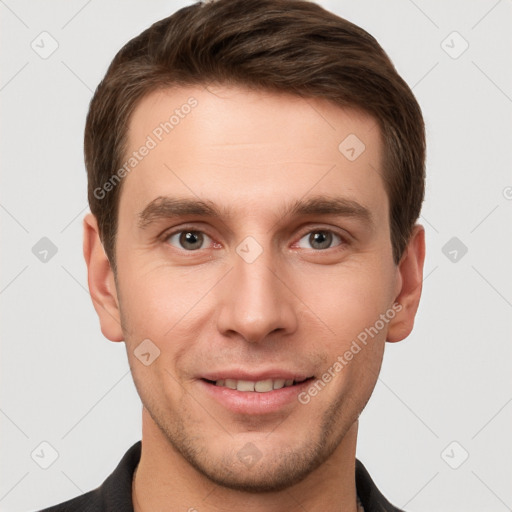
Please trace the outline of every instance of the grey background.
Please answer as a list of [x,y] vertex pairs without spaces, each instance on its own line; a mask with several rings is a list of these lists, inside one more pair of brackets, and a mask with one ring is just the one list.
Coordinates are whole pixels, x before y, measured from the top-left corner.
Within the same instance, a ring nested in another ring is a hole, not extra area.
[[[510,432],[512,413],[512,390],[510,385],[512,288],[510,218],[512,206],[512,106],[511,27],[512,1],[324,0],[319,3],[368,30],[378,39],[416,95],[425,115],[428,135],[428,191],[421,221],[426,227],[428,247],[423,298],[413,334],[405,342],[387,346],[382,372],[373,396],[361,418],[358,454],[389,501],[410,511],[504,511],[512,508],[512,443]],[[0,0],[1,52],[0,97],[2,108],[0,215],[2,234],[0,289],[2,320],[0,403],[1,452],[0,511],[28,511],[57,503],[98,486],[112,471],[127,448],[141,437],[141,405],[130,377],[124,345],[103,339],[87,290],[86,269],[81,252],[82,218],[87,210],[86,179],[82,155],[83,124],[91,95],[117,49],[147,26],[190,2],[164,1]],[[59,46],[47,59],[40,56],[54,45]]]

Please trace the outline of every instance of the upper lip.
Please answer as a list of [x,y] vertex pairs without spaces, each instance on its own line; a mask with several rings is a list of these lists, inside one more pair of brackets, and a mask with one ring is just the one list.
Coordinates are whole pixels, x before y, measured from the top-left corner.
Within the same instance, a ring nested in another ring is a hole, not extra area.
[[292,380],[300,382],[313,376],[312,374],[305,373],[301,371],[293,371],[282,369],[269,369],[262,371],[246,371],[238,369],[234,369],[232,370],[221,370],[208,372],[200,376],[201,379],[215,381],[228,379],[239,380],[252,381],[256,382],[270,379],[275,380],[277,379]]

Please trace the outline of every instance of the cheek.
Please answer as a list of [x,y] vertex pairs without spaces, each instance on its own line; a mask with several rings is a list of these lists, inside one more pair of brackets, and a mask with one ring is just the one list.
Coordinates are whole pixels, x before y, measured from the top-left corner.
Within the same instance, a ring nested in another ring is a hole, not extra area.
[[120,283],[119,296],[126,341],[132,345],[146,338],[150,339],[158,346],[168,352],[169,346],[173,346],[173,352],[179,351],[181,346],[187,344],[193,329],[200,325],[204,310],[208,303],[208,291],[214,286],[217,279],[215,272],[181,271],[165,266],[144,265],[125,261],[125,265],[119,268]]
[[330,335],[332,347],[339,350],[366,329],[372,327],[380,317],[389,307],[392,294],[392,280],[389,269],[382,268],[380,264],[368,264],[364,262],[355,262],[343,266],[333,267],[327,273],[325,269],[308,273],[304,271],[295,278],[299,296],[317,318],[317,324],[321,323]]
[[169,321],[169,312],[175,310],[176,306],[173,302],[173,296],[169,292],[169,288],[166,282],[155,282],[145,279],[125,279],[120,288],[120,304],[123,316],[124,326],[133,335],[157,339],[161,337],[169,327],[165,327]]
[[[119,273],[124,272],[119,291],[123,330],[125,334],[125,344],[135,384],[143,402],[156,412],[161,402],[173,402],[177,406],[180,395],[180,388],[176,381],[180,362],[191,346],[191,338],[195,335],[189,324],[200,308],[194,305],[198,300],[198,296],[189,285],[190,281],[175,275],[171,277],[168,272],[147,272],[146,268],[131,267],[132,271],[128,273],[126,265]],[[144,364],[144,354],[149,352],[149,365]]]

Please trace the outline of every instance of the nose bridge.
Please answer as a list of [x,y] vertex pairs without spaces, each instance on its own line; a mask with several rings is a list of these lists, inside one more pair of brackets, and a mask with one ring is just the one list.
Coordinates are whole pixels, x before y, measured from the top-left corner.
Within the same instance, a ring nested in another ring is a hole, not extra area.
[[265,248],[249,237],[238,246],[233,258],[233,269],[230,273],[229,281],[225,283],[225,289],[219,319],[219,328],[224,334],[236,332],[249,342],[257,342],[263,340],[272,332],[280,329],[282,333],[291,332],[296,329],[296,319],[290,294],[271,269],[279,266],[270,248]]

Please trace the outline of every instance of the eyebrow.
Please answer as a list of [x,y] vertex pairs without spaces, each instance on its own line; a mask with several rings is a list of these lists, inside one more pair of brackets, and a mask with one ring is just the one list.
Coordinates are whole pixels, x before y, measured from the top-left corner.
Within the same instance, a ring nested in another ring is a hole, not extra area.
[[[212,202],[206,200],[182,198],[177,198],[166,196],[159,196],[149,203],[138,215],[138,227],[143,230],[156,221],[186,216],[194,216],[216,218],[220,219],[234,217],[234,213],[224,207],[218,207]],[[323,196],[314,196],[306,200],[298,199],[284,206],[278,214],[278,218],[319,215],[333,215],[354,218],[362,221],[370,226],[374,226],[374,219],[369,209],[356,201],[347,198]]]

